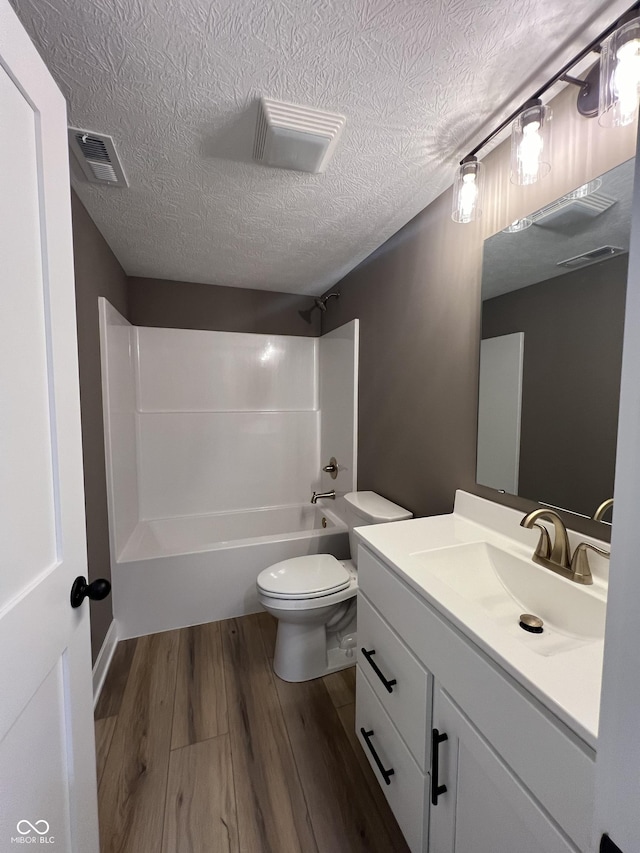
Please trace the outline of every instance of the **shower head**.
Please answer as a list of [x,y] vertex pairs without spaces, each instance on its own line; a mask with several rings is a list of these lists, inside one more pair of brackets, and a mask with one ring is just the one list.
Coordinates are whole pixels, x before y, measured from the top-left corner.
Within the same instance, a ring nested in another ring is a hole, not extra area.
[[327,294],[326,296],[315,298],[314,302],[315,306],[323,312],[327,311],[327,302],[332,298],[339,298],[341,294],[337,291]]
[[298,312],[301,317],[308,323],[311,323],[311,315],[313,310],[317,308],[322,312],[326,312],[327,309],[326,304],[332,297],[339,298],[341,294],[337,291],[328,294],[323,297],[318,297],[314,298],[314,304],[307,310]]

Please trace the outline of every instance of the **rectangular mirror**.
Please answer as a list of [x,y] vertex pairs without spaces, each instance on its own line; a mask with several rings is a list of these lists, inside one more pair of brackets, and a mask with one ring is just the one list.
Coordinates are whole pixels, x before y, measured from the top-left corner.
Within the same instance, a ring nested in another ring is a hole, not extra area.
[[630,160],[584,186],[560,198],[485,241],[482,277],[482,324],[480,370],[477,483],[590,517],[613,490],[634,162]]

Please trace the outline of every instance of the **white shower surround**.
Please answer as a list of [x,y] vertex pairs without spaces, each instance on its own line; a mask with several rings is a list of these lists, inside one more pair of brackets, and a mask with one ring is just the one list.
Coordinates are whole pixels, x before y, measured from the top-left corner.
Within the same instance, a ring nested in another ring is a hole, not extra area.
[[[328,528],[321,527],[322,514],[309,505],[310,492],[331,483],[339,496],[356,488],[357,382],[358,321],[354,321],[320,339],[268,335],[133,327],[102,298],[100,302],[106,449],[114,607],[120,637],[129,637],[259,611],[254,580],[261,569],[281,559],[318,552],[348,557],[346,529],[340,518],[341,499],[324,514]],[[332,454],[339,458],[340,472],[335,482],[319,472]]]

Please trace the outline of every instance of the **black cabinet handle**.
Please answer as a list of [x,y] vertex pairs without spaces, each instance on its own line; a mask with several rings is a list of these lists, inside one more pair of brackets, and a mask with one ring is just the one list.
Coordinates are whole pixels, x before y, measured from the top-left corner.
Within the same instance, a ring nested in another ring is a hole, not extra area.
[[109,581],[105,579],[97,579],[89,584],[83,576],[78,576],[74,581],[71,589],[70,600],[72,608],[78,608],[87,596],[90,600],[102,600],[111,592],[111,585]]
[[393,693],[393,686],[397,684],[397,680],[395,679],[387,680],[379,668],[373,660],[372,657],[375,653],[375,649],[370,651],[362,647],[361,650],[364,656],[374,671],[389,693]]
[[439,744],[448,740],[448,736],[445,732],[441,734],[437,728],[432,729],[432,763],[431,786],[431,802],[435,807],[438,803],[438,799],[439,795],[444,794],[447,790],[446,785],[439,785]]
[[372,744],[370,738],[374,735],[374,730],[367,731],[361,726],[360,732],[366,743],[383,778],[386,785],[390,785],[390,778],[394,773],[394,769],[385,769],[375,749]]

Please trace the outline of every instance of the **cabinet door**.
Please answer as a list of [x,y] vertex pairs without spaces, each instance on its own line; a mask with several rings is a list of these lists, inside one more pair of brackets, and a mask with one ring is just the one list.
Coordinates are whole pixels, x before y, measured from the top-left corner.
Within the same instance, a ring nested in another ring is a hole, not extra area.
[[[429,853],[543,853],[579,853],[493,749],[439,685],[435,685],[433,725],[443,739],[433,749],[431,771],[431,799]],[[440,786],[441,793],[437,797],[437,804],[433,804],[435,785]]]

